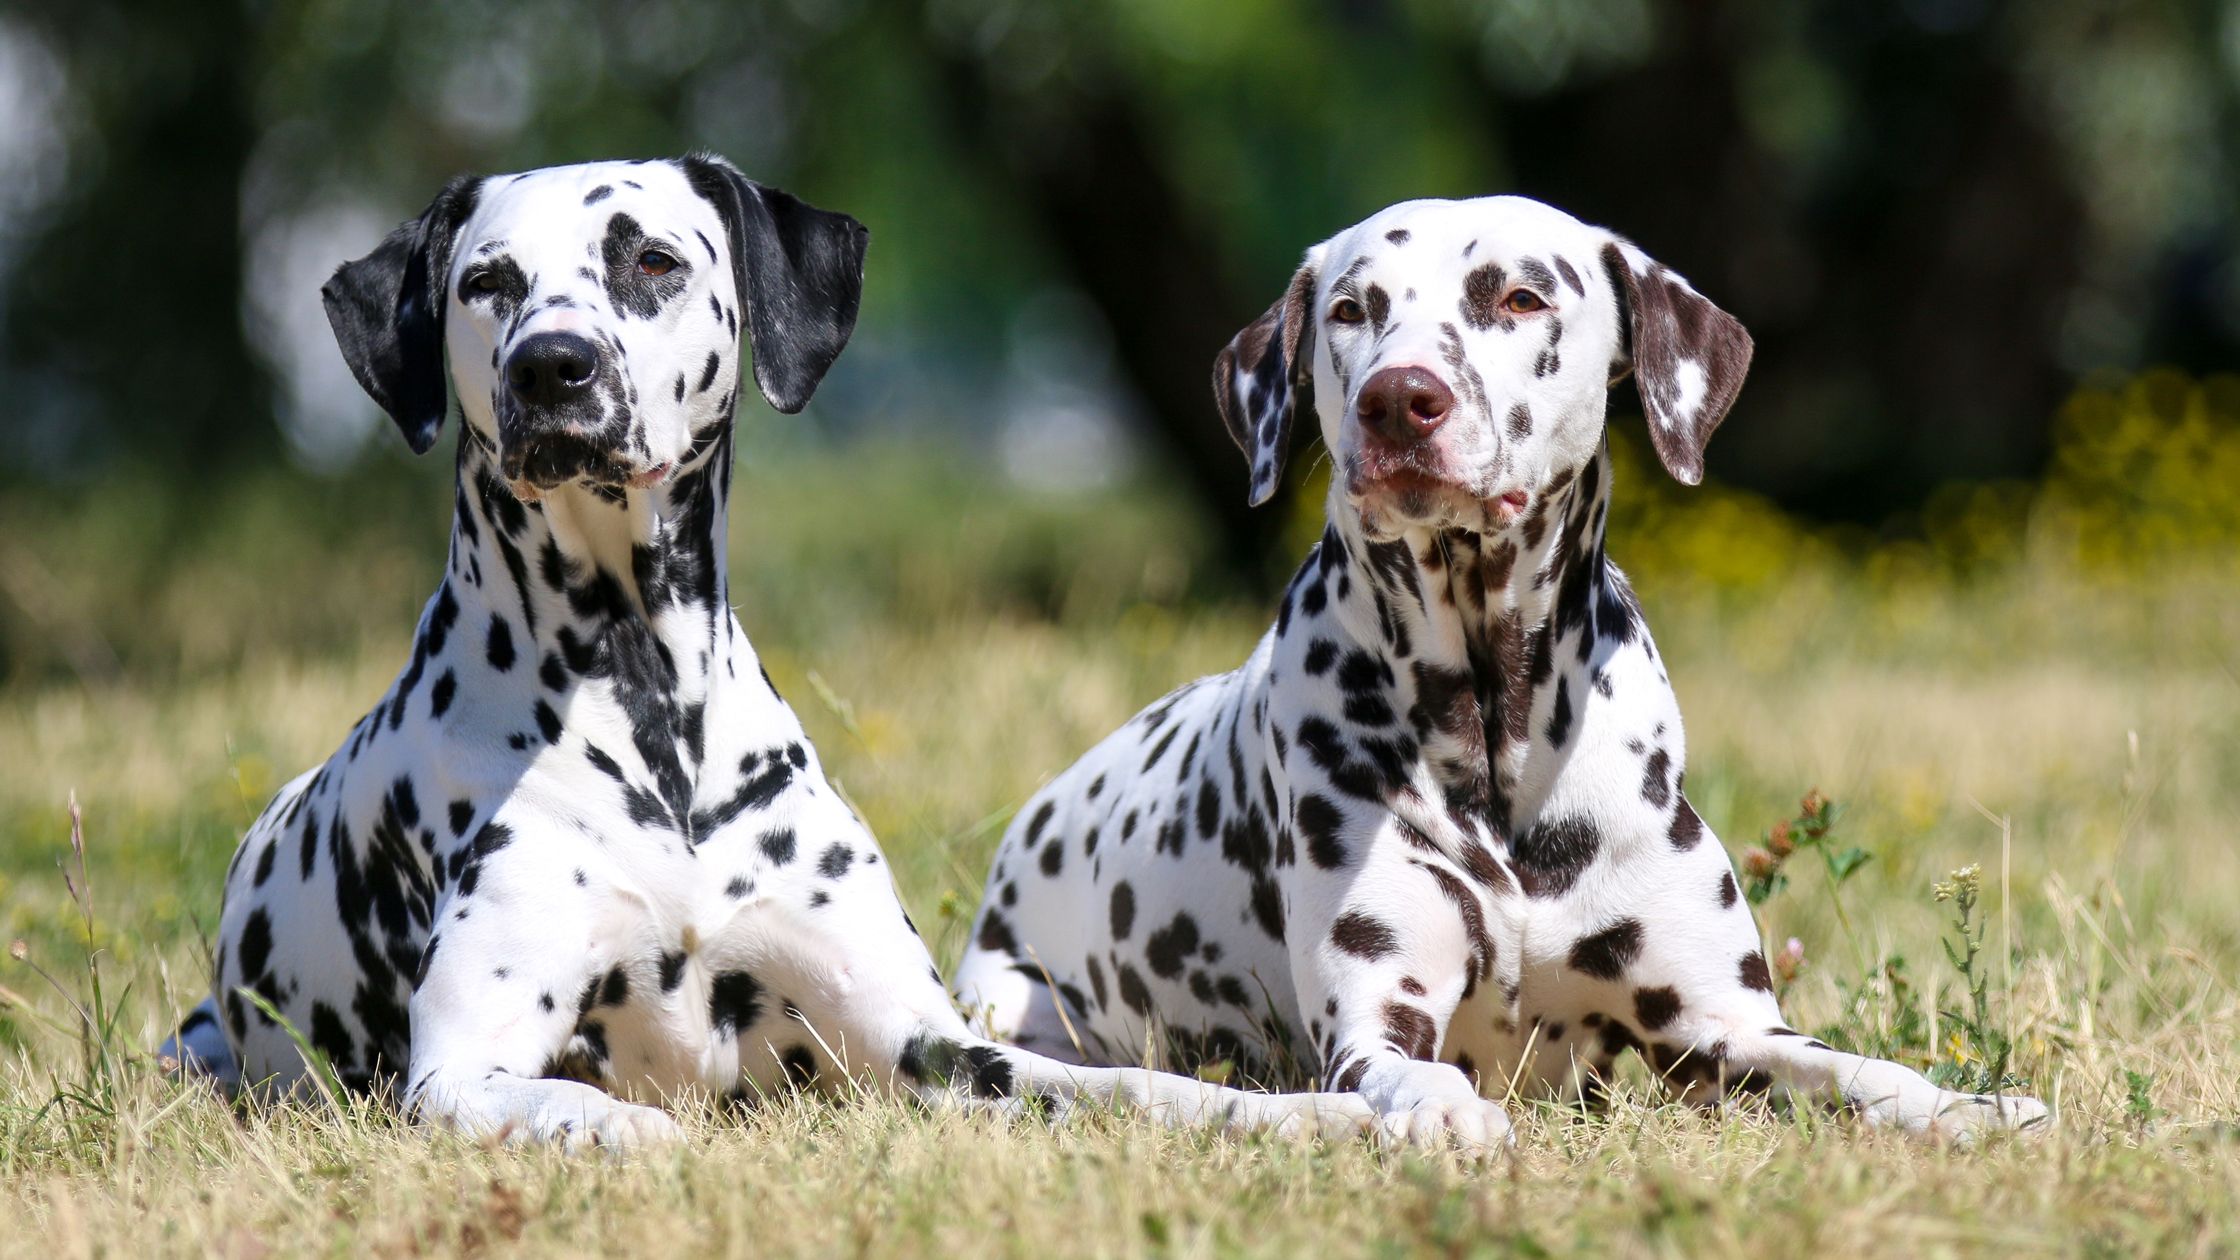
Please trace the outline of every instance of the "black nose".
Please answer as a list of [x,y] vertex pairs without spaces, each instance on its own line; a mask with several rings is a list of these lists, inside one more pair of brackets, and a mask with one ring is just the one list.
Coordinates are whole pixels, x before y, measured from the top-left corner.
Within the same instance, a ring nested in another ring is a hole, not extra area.
[[1356,406],[1362,423],[1368,430],[1396,444],[1411,444],[1428,438],[1441,426],[1455,401],[1448,386],[1428,370],[1412,366],[1386,368],[1373,375],[1363,386]]
[[524,340],[507,359],[506,376],[509,389],[522,404],[531,407],[552,407],[585,394],[595,377],[599,354],[593,343],[572,333],[539,333]]

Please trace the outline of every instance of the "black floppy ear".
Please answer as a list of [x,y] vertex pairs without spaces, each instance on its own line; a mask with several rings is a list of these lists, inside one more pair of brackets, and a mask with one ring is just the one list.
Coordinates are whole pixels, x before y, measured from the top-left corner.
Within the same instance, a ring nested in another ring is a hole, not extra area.
[[370,255],[339,267],[322,289],[322,299],[339,348],[360,385],[395,421],[416,455],[432,446],[448,407],[443,347],[446,280],[454,237],[476,203],[481,179],[462,176],[452,179],[419,218],[398,226]]
[[[1738,320],[1702,296],[1681,276],[1653,260],[1629,242],[1614,238],[1602,254],[1621,307],[1621,329],[1654,446],[1671,476],[1690,486],[1702,480],[1704,451],[1713,431],[1724,419],[1741,388],[1753,354],[1753,340]],[[1625,367],[1614,364],[1612,384],[1623,378]]]
[[746,310],[756,382],[772,407],[785,414],[800,412],[852,335],[861,295],[868,229],[849,215],[818,209],[784,192],[750,181],[722,157],[697,153],[682,160],[686,176],[697,192],[715,206],[727,230],[737,293]]
[[1218,411],[1229,433],[1247,457],[1250,467],[1249,504],[1256,507],[1268,501],[1280,483],[1297,410],[1313,406],[1312,301],[1317,283],[1315,267],[1311,261],[1300,268],[1281,299],[1235,335],[1215,360],[1212,383]]

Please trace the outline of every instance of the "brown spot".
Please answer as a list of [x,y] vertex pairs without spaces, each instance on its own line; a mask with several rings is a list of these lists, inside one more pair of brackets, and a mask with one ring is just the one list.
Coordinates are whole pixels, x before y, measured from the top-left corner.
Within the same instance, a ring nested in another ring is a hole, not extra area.
[[1331,943],[1342,952],[1365,959],[1375,959],[1388,956],[1399,949],[1398,937],[1389,926],[1359,911],[1349,910],[1338,917],[1331,930]]
[[1383,1009],[1387,1039],[1410,1059],[1431,1060],[1436,1052],[1437,1028],[1431,1016],[1418,1007],[1394,1001],[1386,1003]]
[[1499,325],[1506,329],[1514,327],[1515,321],[1502,312],[1500,304],[1506,290],[1507,273],[1498,263],[1489,262],[1472,270],[1466,275],[1459,307],[1460,316],[1468,327],[1481,331]]

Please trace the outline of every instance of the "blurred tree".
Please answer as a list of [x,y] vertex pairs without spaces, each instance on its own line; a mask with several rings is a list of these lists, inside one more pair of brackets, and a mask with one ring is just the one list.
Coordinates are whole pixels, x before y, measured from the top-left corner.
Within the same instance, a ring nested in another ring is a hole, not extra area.
[[126,453],[172,467],[212,469],[276,452],[266,376],[247,351],[237,320],[242,279],[240,179],[256,140],[242,55],[254,32],[245,0],[209,0],[188,6],[153,0],[34,0],[22,14],[64,55],[78,117],[70,179],[46,227],[3,278],[0,363],[14,366],[8,386],[20,422],[48,426],[35,446],[66,464]]
[[[453,173],[708,146],[873,226],[872,276],[862,333],[818,411],[857,428],[942,422],[992,445],[1011,338],[1038,293],[1072,291],[1100,312],[1147,448],[1190,487],[1242,570],[1257,570],[1277,515],[1244,510],[1242,465],[1212,415],[1206,377],[1217,348],[1277,295],[1303,248],[1385,203],[1408,197],[1523,191],[1624,231],[1735,310],[1760,337],[1756,377],[1714,452],[1713,471],[1815,512],[1876,522],[1950,478],[2034,471],[2056,397],[2082,371],[2170,358],[2200,370],[2240,359],[2239,0],[1908,0],[1761,5],[1742,0],[1078,0],[527,0],[257,0],[183,7],[146,0],[28,0],[23,17],[66,61],[71,142],[62,196],[9,234],[0,277],[0,378],[14,415],[67,438],[81,460],[121,455],[214,468],[272,457],[274,412],[291,418],[308,392],[348,415],[367,413],[318,342],[315,280]],[[287,374],[275,408],[267,361]]]

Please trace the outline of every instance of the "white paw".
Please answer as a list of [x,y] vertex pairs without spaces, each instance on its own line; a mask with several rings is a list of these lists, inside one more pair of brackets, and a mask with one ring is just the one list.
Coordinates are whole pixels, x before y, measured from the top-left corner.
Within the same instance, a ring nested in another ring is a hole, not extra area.
[[1283,1099],[1280,1110],[1271,1110],[1255,1119],[1255,1127],[1262,1127],[1277,1137],[1301,1143],[1317,1139],[1327,1142],[1340,1142],[1354,1139],[1372,1130],[1379,1117],[1368,1101],[1357,1094],[1312,1094]]
[[2051,1128],[2051,1112],[2040,1100],[2020,1095],[1977,1095],[1941,1092],[1934,1115],[1926,1117],[1920,1127],[1908,1126],[1917,1136],[1958,1145],[1970,1145],[1987,1134],[2010,1131],[2031,1139],[2045,1135]]
[[1475,1096],[1465,1099],[1434,1098],[1421,1101],[1408,1109],[1389,1112],[1379,1118],[1378,1129],[1381,1139],[1389,1145],[1428,1148],[1451,1146],[1467,1154],[1482,1155],[1496,1153],[1514,1141],[1512,1125],[1500,1103]]
[[577,1114],[556,1117],[548,1134],[526,1133],[524,1137],[548,1136],[558,1141],[562,1148],[573,1153],[595,1148],[612,1154],[676,1143],[686,1137],[683,1128],[667,1113],[657,1108],[608,1099],[587,1101]]

